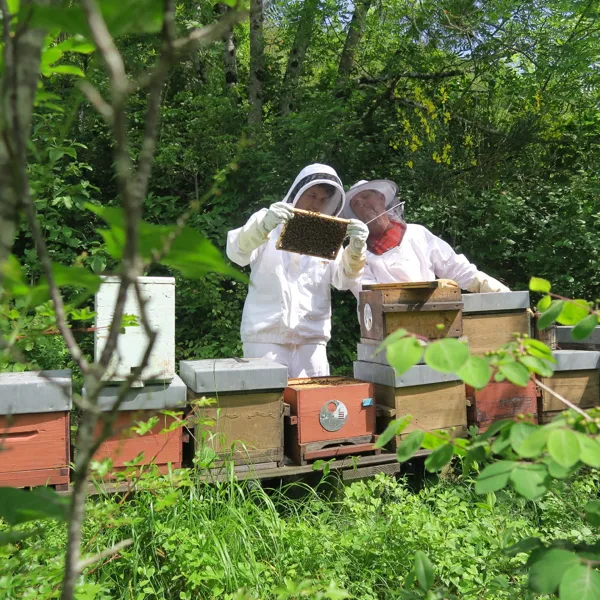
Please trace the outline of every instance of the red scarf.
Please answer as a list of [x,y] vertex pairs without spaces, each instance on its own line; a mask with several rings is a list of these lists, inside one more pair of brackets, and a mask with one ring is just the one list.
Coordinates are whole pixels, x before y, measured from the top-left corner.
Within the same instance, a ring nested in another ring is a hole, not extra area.
[[398,222],[391,221],[387,230],[382,234],[376,236],[370,234],[367,241],[367,245],[370,252],[377,255],[381,255],[389,250],[398,246],[402,241],[406,228],[406,224]]

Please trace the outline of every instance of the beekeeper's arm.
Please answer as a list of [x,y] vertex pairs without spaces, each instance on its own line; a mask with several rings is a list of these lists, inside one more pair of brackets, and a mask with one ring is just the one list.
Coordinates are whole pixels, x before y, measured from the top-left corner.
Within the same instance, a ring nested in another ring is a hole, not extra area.
[[333,270],[332,285],[336,288],[342,290],[351,290],[357,295],[356,288],[360,289],[362,279],[366,260],[366,253],[367,247],[366,243],[369,233],[368,227],[360,221],[355,219],[351,219],[347,229],[347,233],[350,238],[349,243],[343,251],[341,256],[341,260],[336,260],[333,266]]
[[490,292],[510,292],[509,288],[494,278],[480,271],[462,254],[457,254],[446,242],[427,231],[427,240],[429,255],[433,265],[433,269],[437,278],[450,279],[456,281],[461,288],[471,292],[481,293]]
[[228,233],[227,246],[226,252],[229,259],[240,266],[246,266],[254,260],[258,250],[268,239],[269,233],[279,225],[287,222],[294,215],[291,206],[282,202],[271,205],[268,209],[263,209],[252,215],[245,225]]

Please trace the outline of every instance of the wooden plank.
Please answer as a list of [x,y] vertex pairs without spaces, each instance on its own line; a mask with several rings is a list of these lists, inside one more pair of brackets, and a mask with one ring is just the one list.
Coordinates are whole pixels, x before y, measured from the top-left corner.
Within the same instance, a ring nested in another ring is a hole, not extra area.
[[409,289],[392,287],[388,289],[381,289],[384,304],[405,303],[420,303],[452,301],[456,302],[460,302],[463,297],[459,288],[444,287],[440,287],[433,289]]
[[0,472],[0,486],[15,487],[32,487],[50,485],[63,485],[69,483],[69,468],[66,466],[62,468],[46,469],[31,469],[12,472]]
[[383,304],[383,313],[404,312],[430,312],[462,310],[463,306],[463,302],[429,302],[425,303],[403,303]]
[[218,453],[226,451],[236,442],[243,443],[248,451],[262,451],[281,448],[284,409],[282,392],[253,392],[241,394],[220,395],[216,404],[209,407],[195,407],[194,412],[195,418],[200,420],[195,429],[196,442],[209,446]]
[[352,469],[346,469],[342,470],[342,477],[344,481],[360,479],[374,476],[379,473],[383,473],[390,475],[400,472],[402,466],[398,463],[384,463],[386,464],[375,465]]
[[515,417],[520,414],[533,414],[537,416],[537,393],[535,384],[532,380],[527,387],[521,387],[506,381],[504,382],[491,382],[482,390],[476,390],[470,386],[466,386],[466,392],[468,405],[467,412],[468,424],[485,427],[497,420]]
[[374,442],[367,443],[343,446],[330,447],[312,451],[305,451],[302,458],[306,461],[325,458],[331,458],[339,456],[356,455],[367,452],[376,451],[378,450],[374,450]]
[[359,308],[361,337],[378,340],[383,339],[384,333],[384,323],[382,307],[383,305],[383,296],[381,291],[363,291],[359,293]]
[[48,469],[52,471],[63,468],[68,468],[70,451],[70,416],[68,412],[57,412],[53,413],[26,414],[7,416],[0,416],[0,474]]
[[329,446],[336,445],[350,444],[357,445],[365,444],[373,441],[373,434],[368,434],[370,435],[359,436],[351,438],[341,438],[334,440],[307,443],[302,445],[306,452],[311,452],[325,448]]
[[[432,339],[436,339],[449,337],[454,338],[459,337],[463,335],[462,316],[462,311],[458,310],[449,310],[451,311],[429,312],[389,313],[384,314],[385,320],[384,335],[385,337],[397,330],[403,328],[412,333]],[[438,328],[440,324],[444,326],[442,330]]]
[[407,289],[426,289],[449,288],[454,288],[458,289],[458,284],[452,280],[446,279],[437,279],[439,280],[416,282],[400,282],[380,284],[368,284],[363,286],[363,289],[368,290],[377,290],[398,289],[402,290]]
[[510,342],[514,341],[513,333],[530,334],[530,318],[527,311],[517,312],[489,314],[463,314],[463,333],[467,337],[470,349],[473,354],[481,355],[489,351],[493,351]]
[[[552,378],[543,378],[542,383],[554,390],[557,393],[581,408],[589,408],[600,404],[600,392],[599,371],[595,370],[577,371],[568,371],[556,372]],[[563,403],[545,390],[542,390],[542,397],[541,406],[538,412],[543,413],[550,411],[562,411],[568,409]]]

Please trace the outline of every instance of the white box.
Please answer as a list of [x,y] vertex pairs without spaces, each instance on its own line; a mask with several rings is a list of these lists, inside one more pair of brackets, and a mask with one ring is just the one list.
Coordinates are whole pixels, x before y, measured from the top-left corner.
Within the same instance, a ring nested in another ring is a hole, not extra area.
[[[140,277],[138,279],[143,297],[148,301],[146,311],[150,327],[157,332],[157,337],[149,360],[141,375],[141,380],[135,384],[139,387],[145,382],[170,381],[175,377],[175,279],[170,277]],[[149,341],[140,318],[141,314],[134,287],[130,286],[123,314],[137,315],[139,326],[125,327],[125,332],[119,335],[117,348],[109,367],[107,378],[117,383],[129,376],[132,369],[140,365]],[[103,282],[96,296],[95,343],[95,358],[99,360],[107,339],[120,284],[120,277],[102,277]]]

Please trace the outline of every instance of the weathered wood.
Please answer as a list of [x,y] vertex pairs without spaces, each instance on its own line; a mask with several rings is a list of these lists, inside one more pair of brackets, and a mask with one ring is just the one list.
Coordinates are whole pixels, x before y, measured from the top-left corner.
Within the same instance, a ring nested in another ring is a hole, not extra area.
[[470,349],[473,354],[480,355],[490,351],[495,351],[500,347],[514,340],[513,333],[530,334],[530,317],[526,311],[518,312],[487,314],[463,314],[463,333],[467,337]]
[[[463,322],[462,311],[458,310],[450,310],[446,311],[397,313],[389,313],[385,315],[384,338],[397,330],[403,328],[411,333],[426,337],[430,339],[451,338],[457,338],[463,336]],[[443,325],[443,329],[438,328],[439,324]]]
[[[599,371],[595,370],[575,371],[568,371],[556,372],[552,378],[543,378],[542,383],[549,387],[557,393],[582,409],[600,405],[600,394]],[[538,412],[541,413],[556,411],[560,412],[569,409],[566,405],[545,390],[542,390],[541,405]]]
[[[459,434],[463,435],[466,430],[467,423],[465,387],[461,381],[400,388],[379,385],[375,385],[375,397],[378,406],[394,409],[395,413],[394,417],[382,416],[378,421],[378,431],[382,433],[393,418],[400,418],[406,415],[412,415],[412,421],[403,431],[402,435],[406,435],[419,428],[426,431],[441,430],[448,430],[455,426],[460,429]],[[396,449],[401,439],[397,436],[391,443],[392,448]]]
[[70,416],[68,412],[28,414],[9,416],[0,416],[0,485],[19,487],[30,487],[47,484],[66,484],[69,480],[70,444]]
[[363,443],[353,443],[351,439],[346,440],[347,445],[331,446],[316,450],[311,451],[307,450],[305,446],[301,446],[299,463],[303,465],[308,461],[317,459],[330,458],[341,456],[354,455],[369,452],[379,453],[380,451],[373,448],[378,436],[372,436],[372,441]]

